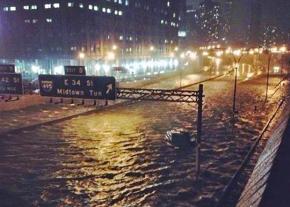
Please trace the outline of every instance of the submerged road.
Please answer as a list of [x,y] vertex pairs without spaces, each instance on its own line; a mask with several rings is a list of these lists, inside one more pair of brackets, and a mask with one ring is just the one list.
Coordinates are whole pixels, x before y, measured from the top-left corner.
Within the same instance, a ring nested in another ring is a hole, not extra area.
[[[5,206],[133,206],[213,206],[225,185],[238,167],[254,138],[263,127],[275,104],[279,100],[281,93],[277,92],[266,106],[262,108],[265,90],[264,78],[262,77],[238,84],[238,105],[239,115],[236,121],[235,127],[232,126],[231,117],[233,82],[228,76],[204,84],[206,97],[204,111],[201,177],[196,182],[194,173],[195,161],[193,151],[182,151],[174,149],[166,144],[163,138],[167,130],[177,127],[181,127],[195,131],[196,113],[196,104],[185,104],[150,102],[141,102],[108,110],[85,116],[81,116],[67,121],[16,134],[10,134],[0,138],[0,199]],[[176,87],[179,83],[177,78],[160,82],[158,86],[162,88]],[[281,78],[271,78],[271,89],[279,82]],[[191,77],[186,75],[185,79],[190,82]],[[189,89],[197,89],[196,85]]]

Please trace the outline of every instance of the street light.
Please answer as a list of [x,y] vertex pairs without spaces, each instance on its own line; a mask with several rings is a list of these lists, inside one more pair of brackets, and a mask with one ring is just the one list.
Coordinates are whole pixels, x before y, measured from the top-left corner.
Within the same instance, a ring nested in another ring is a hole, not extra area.
[[266,92],[265,99],[264,103],[266,103],[268,98],[268,94],[269,82],[270,68],[271,60],[272,56],[270,51],[268,50],[267,50],[264,52],[267,56],[268,54],[268,60],[267,69],[267,73],[266,88]]
[[243,55],[242,53],[241,55],[241,50],[235,50],[233,53],[234,64],[235,64],[234,68],[235,70],[234,69],[235,76],[234,87],[233,104],[233,114],[237,113],[236,108],[236,99],[237,83],[237,77],[239,64],[241,59]]
[[82,61],[85,57],[85,53],[81,52],[78,54],[79,60],[79,65],[83,64],[82,63]]
[[118,49],[118,46],[117,45],[113,45],[112,47],[112,51],[113,49],[114,51]]

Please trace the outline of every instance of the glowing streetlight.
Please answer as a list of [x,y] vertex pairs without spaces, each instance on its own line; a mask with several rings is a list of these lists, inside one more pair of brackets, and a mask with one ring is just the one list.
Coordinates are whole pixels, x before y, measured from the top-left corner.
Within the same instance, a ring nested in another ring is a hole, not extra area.
[[150,46],[150,51],[154,51],[155,50],[154,46]]
[[168,55],[172,58],[176,57],[174,56],[176,55],[172,52]]
[[235,56],[240,56],[241,54],[241,50],[234,50],[233,53]]
[[108,52],[106,57],[108,61],[109,60],[115,60],[115,53],[113,52]]
[[178,47],[175,47],[174,50],[175,51],[177,52],[179,49]]
[[80,59],[84,59],[85,57],[85,53],[81,52],[80,51],[79,56]]
[[191,60],[196,60],[197,58],[197,53],[195,52],[191,52],[190,51],[189,56]]
[[113,49],[114,51],[118,49],[118,46],[114,44],[112,47],[112,51]]
[[216,56],[221,57],[222,56],[224,52],[221,50],[220,50],[216,52]]
[[286,46],[283,46],[279,48],[279,50],[282,54],[283,53],[287,52],[287,50]]
[[185,53],[181,53],[180,56],[181,59],[184,59],[185,57]]

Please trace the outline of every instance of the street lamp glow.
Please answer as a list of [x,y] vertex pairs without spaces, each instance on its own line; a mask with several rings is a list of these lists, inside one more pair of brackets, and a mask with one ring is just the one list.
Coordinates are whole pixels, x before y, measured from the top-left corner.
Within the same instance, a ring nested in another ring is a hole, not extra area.
[[236,50],[232,52],[234,53],[233,54],[236,56],[240,56],[241,54],[241,50]]
[[254,54],[254,50],[251,49],[249,52],[250,55],[253,55]]
[[107,60],[114,60],[115,58],[115,53],[113,52],[108,52],[107,55]]
[[216,56],[221,57],[222,56],[224,52],[221,50],[220,50],[216,52]]
[[197,55],[196,52],[193,52],[189,53],[189,56],[191,60],[196,60],[197,59]]
[[175,51],[177,52],[179,49],[178,47],[175,47],[174,50]]
[[176,57],[174,56],[176,55],[172,52],[168,55],[172,58]]
[[117,50],[118,48],[118,46],[117,45],[113,45],[112,48],[112,50]]
[[80,59],[84,59],[85,57],[85,53],[81,52],[80,51],[79,56]]
[[181,59],[184,59],[185,57],[185,53],[181,53],[180,56]]
[[226,50],[226,54],[228,54],[232,53],[232,48],[230,47],[229,46]]
[[218,68],[221,63],[222,60],[219,58],[215,58],[215,62],[217,67]]
[[150,51],[154,51],[155,50],[154,46],[150,46]]
[[287,50],[286,46],[282,46],[282,48],[281,46],[279,50],[282,54],[283,53],[287,52]]

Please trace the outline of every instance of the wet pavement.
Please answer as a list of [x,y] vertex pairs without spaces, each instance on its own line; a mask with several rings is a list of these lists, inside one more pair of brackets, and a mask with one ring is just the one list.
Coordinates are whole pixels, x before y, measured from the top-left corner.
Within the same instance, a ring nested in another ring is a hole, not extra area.
[[[7,135],[0,138],[0,195],[9,194],[4,201],[4,205],[9,206],[21,205],[36,206],[156,206],[213,206],[224,187],[239,165],[253,141],[274,109],[275,104],[280,98],[280,91],[274,95],[267,105],[263,106],[265,87],[263,83],[265,77],[238,84],[238,102],[237,107],[239,111],[234,128],[232,122],[232,100],[233,82],[228,78],[223,78],[205,83],[205,102],[204,109],[201,177],[195,181],[195,160],[194,151],[179,151],[165,144],[164,137],[165,132],[175,127],[181,127],[195,131],[196,115],[196,104],[185,104],[150,102],[141,102],[94,113],[86,116],[82,116],[63,122],[16,134]],[[2,124],[1,128],[12,121],[16,117],[23,120],[30,120],[29,116],[18,116],[16,111],[5,116],[1,114]],[[164,81],[165,87],[178,86],[178,79],[174,81]],[[271,78],[271,89],[279,82],[280,77]],[[54,111],[47,109],[50,115]],[[190,89],[197,89],[196,85]],[[62,108],[58,110],[67,110]]]

